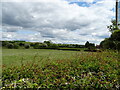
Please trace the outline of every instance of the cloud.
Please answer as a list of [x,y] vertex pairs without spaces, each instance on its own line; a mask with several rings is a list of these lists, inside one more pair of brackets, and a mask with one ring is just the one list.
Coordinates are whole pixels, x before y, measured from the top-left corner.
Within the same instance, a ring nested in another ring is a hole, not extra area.
[[[30,41],[34,41],[53,40],[53,42],[70,43],[77,43],[82,44],[88,41],[96,43],[98,43],[106,37],[108,37],[110,34],[107,29],[106,26],[110,24],[111,16],[112,18],[114,14],[112,10],[114,7],[114,3],[113,5],[114,0],[106,1],[108,0],[79,0],[82,1],[92,2],[96,1],[96,3],[91,5],[89,6],[91,7],[83,7],[76,4],[71,4],[70,5],[68,1],[58,0],[54,0],[54,2],[50,0],[44,0],[46,1],[41,0],[37,0],[37,2],[30,2],[27,0],[25,2],[21,0],[18,2],[15,0],[13,2],[9,2],[5,0],[2,4],[2,15],[3,35],[3,40],[5,39],[9,39],[13,40],[17,38],[18,39],[24,39]],[[38,32],[35,34],[29,34],[24,36],[17,31],[21,31],[26,32],[24,30],[35,32]]]
[[65,1],[74,2],[84,2],[91,3],[95,1],[98,1],[96,0],[67,0]]

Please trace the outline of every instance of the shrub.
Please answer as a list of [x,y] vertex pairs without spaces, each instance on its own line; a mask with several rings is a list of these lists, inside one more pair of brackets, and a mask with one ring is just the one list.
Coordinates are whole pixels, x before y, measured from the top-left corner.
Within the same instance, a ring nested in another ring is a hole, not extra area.
[[45,42],[44,44],[43,42],[42,47],[48,47],[48,46]]
[[25,44],[21,42],[20,44],[19,42],[19,46],[24,46]]
[[41,45],[39,43],[35,43],[33,47],[35,49],[40,49]]
[[46,43],[49,47],[52,43],[52,41],[51,40],[47,41],[44,41],[44,43]]
[[51,44],[51,45],[47,47],[50,49],[58,49],[59,48],[57,44]]
[[116,41],[120,41],[120,30],[117,30],[113,32],[110,38],[111,40]]
[[15,43],[14,46],[15,49],[18,49],[19,47],[19,45]]
[[2,45],[2,41],[0,41],[0,48]]
[[106,49],[115,49],[115,45],[113,41],[107,40],[107,41],[103,43],[103,48]]
[[30,46],[34,46],[35,44],[34,43],[30,43]]
[[8,43],[6,46],[7,48],[12,49],[14,48],[14,45],[12,43]]
[[24,48],[25,46],[25,49],[29,49],[30,47],[30,45],[29,44],[25,44]]
[[120,50],[120,42],[118,42],[116,48],[119,52]]
[[2,46],[6,46],[10,43],[8,41],[2,41]]
[[110,40],[110,38],[106,38],[105,40],[100,43],[100,47],[104,49],[115,49],[116,47],[116,43],[115,45],[114,41]]
[[35,44],[34,44],[33,48],[36,49],[43,49],[49,46],[45,43],[37,43]]

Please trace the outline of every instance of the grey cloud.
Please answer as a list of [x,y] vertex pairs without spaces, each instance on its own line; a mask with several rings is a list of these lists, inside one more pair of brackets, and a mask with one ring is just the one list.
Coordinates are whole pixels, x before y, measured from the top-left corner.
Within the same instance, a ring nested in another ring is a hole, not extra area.
[[[109,23],[113,15],[112,14],[111,8],[113,8],[113,7],[110,1],[109,6],[110,7],[106,7],[106,2],[102,2],[104,3],[99,5],[97,4],[91,5],[91,7],[83,7],[73,4],[69,4],[69,3],[58,0],[59,2],[60,3],[54,2],[48,2],[50,3],[42,2],[35,2],[33,3],[29,2],[25,3],[19,2],[14,3],[16,2],[7,3],[9,2],[4,2],[2,8],[2,19],[3,29],[6,30],[6,34],[8,32],[16,32],[15,34],[18,36],[14,36],[13,38],[19,37],[19,39],[22,35],[17,35],[17,31],[18,30],[27,30],[36,31],[42,35],[38,36],[40,35],[32,35],[24,37],[24,39],[34,40],[40,40],[37,38],[41,38],[41,40],[50,39],[62,42],[69,41],[77,42],[77,38],[79,43],[81,40],[81,42],[86,41],[89,39],[95,42],[95,40],[92,39],[92,33],[97,33],[95,34],[102,32],[108,32],[104,30],[107,30],[106,25],[107,25],[111,24]],[[96,35],[97,40],[96,41],[97,42],[101,40],[101,38],[105,35]],[[105,36],[106,36],[110,35],[106,33]],[[92,1],[94,0],[90,0],[88,1]]]
[[32,17],[29,13],[28,11],[30,11],[26,9],[28,9],[27,6],[26,7],[24,3],[15,3],[5,2],[7,3],[2,3],[2,23],[6,25],[18,26],[27,27],[28,27],[32,24],[30,23],[34,23],[32,21]]

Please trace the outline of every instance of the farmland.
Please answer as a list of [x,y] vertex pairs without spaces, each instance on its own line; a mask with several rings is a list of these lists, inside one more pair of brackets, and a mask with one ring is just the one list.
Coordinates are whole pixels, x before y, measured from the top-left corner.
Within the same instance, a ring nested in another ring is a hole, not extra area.
[[53,50],[45,49],[3,49],[2,54],[3,63],[2,68],[2,80],[3,88],[56,88],[54,87],[61,88],[73,88],[90,89],[94,88],[95,89],[113,89],[111,88],[118,89],[119,87],[119,78],[120,71],[119,67],[120,63],[120,57],[118,52],[110,51],[94,52],[74,51]]

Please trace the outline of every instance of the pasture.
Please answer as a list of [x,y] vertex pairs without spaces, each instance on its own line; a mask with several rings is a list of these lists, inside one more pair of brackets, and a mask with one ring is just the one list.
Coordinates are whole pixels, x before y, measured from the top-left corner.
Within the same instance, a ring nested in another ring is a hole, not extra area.
[[56,88],[54,87],[61,88],[73,88],[90,89],[94,88],[95,89],[113,89],[111,88],[118,89],[120,86],[119,87],[120,70],[119,66],[120,64],[120,58],[119,53],[112,51],[94,52],[74,51],[53,50],[43,49],[3,49],[2,52],[2,80],[3,88]]

